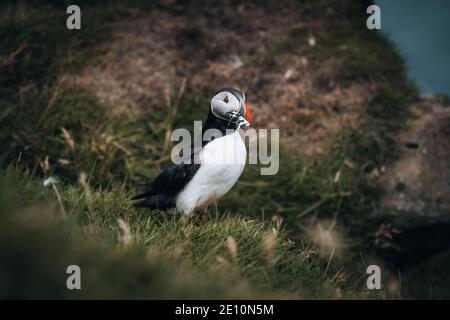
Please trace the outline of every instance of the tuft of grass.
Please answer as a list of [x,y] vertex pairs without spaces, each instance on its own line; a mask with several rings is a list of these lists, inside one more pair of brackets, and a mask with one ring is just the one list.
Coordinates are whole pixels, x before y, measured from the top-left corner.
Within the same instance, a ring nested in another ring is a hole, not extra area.
[[0,123],[3,129],[0,135],[0,142],[4,151],[1,160],[4,166],[16,160],[27,170],[39,176],[55,175],[69,182],[76,182],[82,172],[88,174],[94,183],[108,184],[115,178],[122,180],[138,172],[139,168],[154,167],[166,153],[154,142],[163,140],[165,131],[160,130],[161,125],[148,126],[151,121],[147,122],[139,119],[129,111],[118,112],[110,112],[108,108],[100,103],[95,96],[83,89],[62,83],[53,90],[51,98],[43,97],[36,101],[25,100],[11,108],[12,112],[6,112],[0,119]]
[[[274,215],[280,215],[292,229],[297,230],[293,233],[301,237],[303,233],[300,228],[308,224],[310,220],[330,219],[346,227],[346,231],[354,235],[361,236],[359,240],[369,241],[368,234],[360,234],[356,232],[354,226],[366,220],[369,212],[373,212],[379,193],[379,188],[376,183],[367,177],[367,164],[362,161],[355,161],[349,141],[353,138],[347,132],[336,138],[329,141],[327,153],[321,156],[310,156],[303,153],[301,147],[296,150],[281,148],[280,153],[280,172],[274,176],[260,176],[258,166],[247,166],[242,177],[222,202],[225,208],[251,216],[257,214],[265,214],[270,218]],[[258,212],[253,211],[255,207],[259,208]]]

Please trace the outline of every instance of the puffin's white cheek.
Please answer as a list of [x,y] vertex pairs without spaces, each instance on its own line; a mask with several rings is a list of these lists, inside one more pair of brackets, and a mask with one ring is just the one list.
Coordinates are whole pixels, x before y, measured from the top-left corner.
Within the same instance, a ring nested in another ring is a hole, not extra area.
[[230,100],[230,102],[226,103],[224,101],[220,100],[213,100],[211,106],[212,111],[215,116],[226,120],[227,118],[227,114],[234,111],[238,112],[240,108],[239,103],[237,100]]
[[221,101],[215,101],[215,103],[213,103],[212,109],[213,113],[217,116],[222,117],[225,115],[226,111],[226,104]]

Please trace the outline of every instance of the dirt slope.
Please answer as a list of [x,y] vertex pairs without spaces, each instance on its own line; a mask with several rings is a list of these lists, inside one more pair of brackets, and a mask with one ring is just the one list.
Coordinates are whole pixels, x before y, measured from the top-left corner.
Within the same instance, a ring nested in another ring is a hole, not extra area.
[[[188,89],[199,93],[206,99],[217,89],[224,86],[237,86],[245,91],[259,127],[280,128],[283,136],[306,141],[310,151],[321,152],[321,143],[326,136],[338,132],[343,125],[347,126],[358,121],[359,113],[373,99],[374,85],[360,81],[342,83],[335,81],[336,66],[340,64],[339,58],[317,59],[307,51],[316,48],[319,37],[323,33],[325,20],[339,13],[332,11],[322,16],[309,15],[311,4],[287,1],[282,3],[269,2],[265,5],[252,4],[228,5],[161,5],[146,13],[131,12],[128,19],[117,22],[113,30],[113,41],[106,46],[107,52],[99,62],[85,69],[78,81],[93,89],[98,96],[110,102],[145,112],[166,108],[164,98],[166,92],[179,86],[183,78],[187,80]],[[326,8],[325,4],[314,4]]]

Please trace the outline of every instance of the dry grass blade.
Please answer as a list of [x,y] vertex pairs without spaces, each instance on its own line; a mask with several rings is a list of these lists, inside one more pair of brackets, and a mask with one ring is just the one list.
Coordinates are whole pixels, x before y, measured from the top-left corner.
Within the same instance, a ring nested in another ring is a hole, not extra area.
[[227,239],[227,247],[230,253],[233,257],[234,258],[236,258],[238,253],[237,250],[237,245],[233,237],[229,236]]
[[121,240],[124,245],[128,245],[131,243],[132,239],[130,228],[129,226],[123,219],[119,218],[117,220],[118,224],[122,231],[122,235]]
[[67,144],[71,150],[72,151],[74,151],[75,147],[75,143],[70,133],[65,128],[61,128],[62,134]]
[[269,265],[274,265],[276,261],[276,255],[275,251],[277,232],[274,230],[266,232],[266,233],[263,238],[262,243],[262,253]]
[[87,176],[86,172],[82,171],[81,171],[79,175],[79,182],[81,186],[86,187],[87,183]]

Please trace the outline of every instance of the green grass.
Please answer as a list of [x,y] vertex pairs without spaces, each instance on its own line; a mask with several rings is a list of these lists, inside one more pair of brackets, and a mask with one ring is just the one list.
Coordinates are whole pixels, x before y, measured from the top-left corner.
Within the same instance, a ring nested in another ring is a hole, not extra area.
[[[80,171],[91,171],[95,163],[99,164],[99,175],[108,179],[117,171],[109,168],[122,168],[127,164],[121,163],[110,164],[113,159],[103,159],[108,156],[116,158],[119,149],[123,149],[119,140],[123,137],[111,136],[111,132],[131,122],[130,115],[123,115],[119,118],[108,115],[93,96],[79,89],[68,86],[64,75],[77,71],[99,53],[97,46],[109,38],[109,22],[125,7],[118,2],[110,1],[107,9],[98,5],[83,6],[83,29],[74,33],[65,28],[65,4],[52,1],[48,1],[38,6],[23,2],[18,3],[8,2],[2,5],[0,12],[0,73],[0,124],[2,128],[0,135],[0,145],[3,151],[0,160],[5,165],[20,158],[23,166],[28,170],[40,175],[57,173],[73,181]],[[63,127],[75,142],[75,151],[69,149],[61,135]],[[66,168],[61,168],[56,165],[61,159],[70,161]],[[44,162],[47,156],[51,168],[40,168],[39,164]],[[121,135],[130,135],[124,129]],[[105,160],[108,164],[108,169],[104,166]]]
[[[131,205],[129,193],[120,188],[114,188],[110,191],[94,190],[88,187],[66,186],[57,185],[54,189],[42,186],[41,182],[10,168],[1,175],[0,219],[2,298],[235,298],[275,297],[306,298],[329,297],[343,284],[336,281],[332,269],[324,273],[325,260],[316,255],[308,256],[311,249],[307,244],[290,242],[286,230],[269,221],[248,218],[228,213],[211,213],[209,222],[201,226],[196,226],[165,215],[136,210]],[[83,290],[78,292],[67,291],[65,287],[65,270],[69,264],[77,264],[82,268]],[[129,242],[122,241],[123,235],[118,223],[119,217],[129,225],[131,238]],[[236,250],[227,243],[230,236],[235,243]]]

